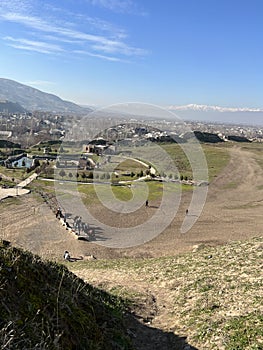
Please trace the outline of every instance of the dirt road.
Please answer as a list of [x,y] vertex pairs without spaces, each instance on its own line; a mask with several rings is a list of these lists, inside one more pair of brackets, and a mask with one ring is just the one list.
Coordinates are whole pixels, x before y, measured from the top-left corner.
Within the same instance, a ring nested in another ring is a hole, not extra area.
[[[29,193],[29,190],[23,188],[26,186],[35,179],[37,178],[37,174],[35,173],[30,176],[16,185],[15,187],[9,188],[0,188],[0,201],[3,199],[10,197],[12,197],[24,195]],[[8,179],[10,178],[4,177]]]

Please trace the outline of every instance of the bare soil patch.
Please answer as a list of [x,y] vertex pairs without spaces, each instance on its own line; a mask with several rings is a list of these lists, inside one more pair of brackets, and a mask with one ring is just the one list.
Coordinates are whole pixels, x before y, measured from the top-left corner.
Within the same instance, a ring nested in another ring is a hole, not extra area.
[[[202,244],[211,246],[225,243],[232,240],[240,240],[262,235],[263,219],[262,213],[263,205],[263,170],[254,158],[253,153],[237,146],[229,149],[231,156],[231,160],[227,166],[209,186],[208,197],[202,213],[198,220],[191,230],[184,234],[180,234],[180,228],[185,217],[185,212],[189,205],[191,198],[191,192],[183,192],[178,212],[174,220],[158,237],[143,245],[127,249],[113,249],[104,247],[98,244],[79,241],[71,234],[63,228],[49,207],[36,195],[30,194],[20,198],[16,203],[8,199],[2,202],[0,216],[1,237],[11,241],[15,244],[43,256],[55,259],[60,259],[64,250],[69,250],[75,256],[92,254],[99,258],[132,257],[152,257],[172,255],[191,250],[194,246]],[[133,226],[146,220],[154,214],[159,205],[159,201],[151,201],[149,208],[142,207],[136,216],[118,213],[113,217],[112,212],[97,204],[92,208],[92,212],[99,212],[106,222],[127,226]],[[189,213],[190,216],[196,213]]]

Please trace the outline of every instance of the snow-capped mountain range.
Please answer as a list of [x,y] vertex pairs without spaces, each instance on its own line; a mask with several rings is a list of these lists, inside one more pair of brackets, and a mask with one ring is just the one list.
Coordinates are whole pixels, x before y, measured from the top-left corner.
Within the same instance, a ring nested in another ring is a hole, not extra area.
[[171,105],[167,107],[167,110],[174,114],[179,118],[185,120],[194,121],[211,122],[233,124],[241,124],[263,126],[263,108],[243,107],[225,107],[209,105],[189,104],[187,105]]
[[[86,114],[95,109],[91,108],[85,108],[71,102],[63,100],[57,96],[49,93],[47,93],[9,79],[0,78],[0,98],[1,106],[0,110],[8,110],[13,113],[20,112],[23,110],[30,111],[43,111],[56,112],[71,114]],[[172,105],[164,107],[166,109],[171,112],[168,118],[172,119],[177,117],[183,120],[189,120],[209,122],[218,122],[238,124],[250,124],[263,125],[263,108],[243,107],[225,107],[201,104],[188,104],[186,105]]]
[[168,110],[175,111],[188,111],[207,112],[263,112],[263,108],[236,107],[227,107],[215,106],[207,105],[193,104],[190,104],[186,105],[174,105],[168,106]]

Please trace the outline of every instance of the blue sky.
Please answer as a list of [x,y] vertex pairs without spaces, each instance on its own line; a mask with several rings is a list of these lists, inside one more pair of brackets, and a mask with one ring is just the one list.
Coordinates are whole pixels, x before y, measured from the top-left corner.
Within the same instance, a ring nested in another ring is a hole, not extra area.
[[74,0],[0,0],[0,77],[12,79],[81,104],[106,106],[107,104],[133,101],[151,103],[162,106],[196,104],[229,107],[263,108],[263,19],[263,0],[257,0]]

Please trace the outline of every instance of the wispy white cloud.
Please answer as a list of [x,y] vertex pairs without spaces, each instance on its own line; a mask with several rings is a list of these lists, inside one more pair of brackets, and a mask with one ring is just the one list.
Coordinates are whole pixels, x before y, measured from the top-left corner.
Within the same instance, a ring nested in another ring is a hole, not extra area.
[[7,41],[9,46],[16,48],[30,51],[34,51],[47,54],[54,54],[54,52],[62,52],[64,51],[60,46],[44,42],[38,41],[34,41],[26,39],[21,38],[17,39],[14,38],[9,36],[10,37],[4,37],[3,39]]
[[76,18],[84,23],[88,23],[86,24],[92,29],[93,27],[95,32],[96,31],[99,33],[105,33],[108,37],[117,38],[120,40],[126,39],[128,36],[126,30],[114,24],[100,18],[96,17],[92,17],[85,15],[77,15]]
[[[147,50],[130,45],[127,41],[127,35],[125,31],[115,27],[108,22],[79,14],[72,16],[66,15],[69,19],[80,17],[74,22],[66,21],[66,19],[58,18],[46,17],[30,14],[26,14],[24,10],[21,12],[11,6],[7,6],[6,0],[0,4],[0,10],[5,10],[0,12],[0,20],[17,24],[23,26],[25,33],[23,36],[27,35],[29,39],[9,38],[9,45],[15,48],[20,49],[35,51],[42,53],[53,53],[64,52],[65,53],[80,50],[85,50],[94,57],[100,58],[105,56],[107,60],[116,61],[118,56],[121,61],[123,56],[134,57],[141,57],[147,55]],[[91,26],[93,30],[85,31],[79,29],[82,23],[80,19],[85,19]],[[111,6],[116,6],[119,2],[119,6],[124,6],[125,1],[119,0],[112,0]],[[25,9],[31,0],[21,0]],[[39,41],[33,41],[36,31]],[[107,1],[102,2],[106,5]],[[110,58],[111,54],[115,56]]]
[[31,11],[32,5],[31,7],[32,1],[28,0],[11,0],[13,1],[7,0],[1,0],[0,5],[0,9],[3,13],[6,12],[11,11],[11,12],[19,10],[21,12],[29,13]]
[[130,46],[120,42],[112,42],[109,44],[110,43],[104,44],[98,44],[92,45],[93,49],[107,53],[111,54],[113,53],[117,54],[120,53],[126,56],[143,56],[147,54],[146,50]]
[[[74,53],[81,54],[81,55],[85,55],[93,57],[95,57],[105,60],[115,62],[125,62],[121,58],[110,56],[103,55],[99,54],[97,54],[82,50],[75,50]],[[125,61],[126,62],[126,59]]]
[[144,14],[144,12],[139,10],[139,6],[135,1],[131,0],[85,0],[89,3],[95,6],[97,6],[105,8],[115,12],[124,13],[143,14]]

